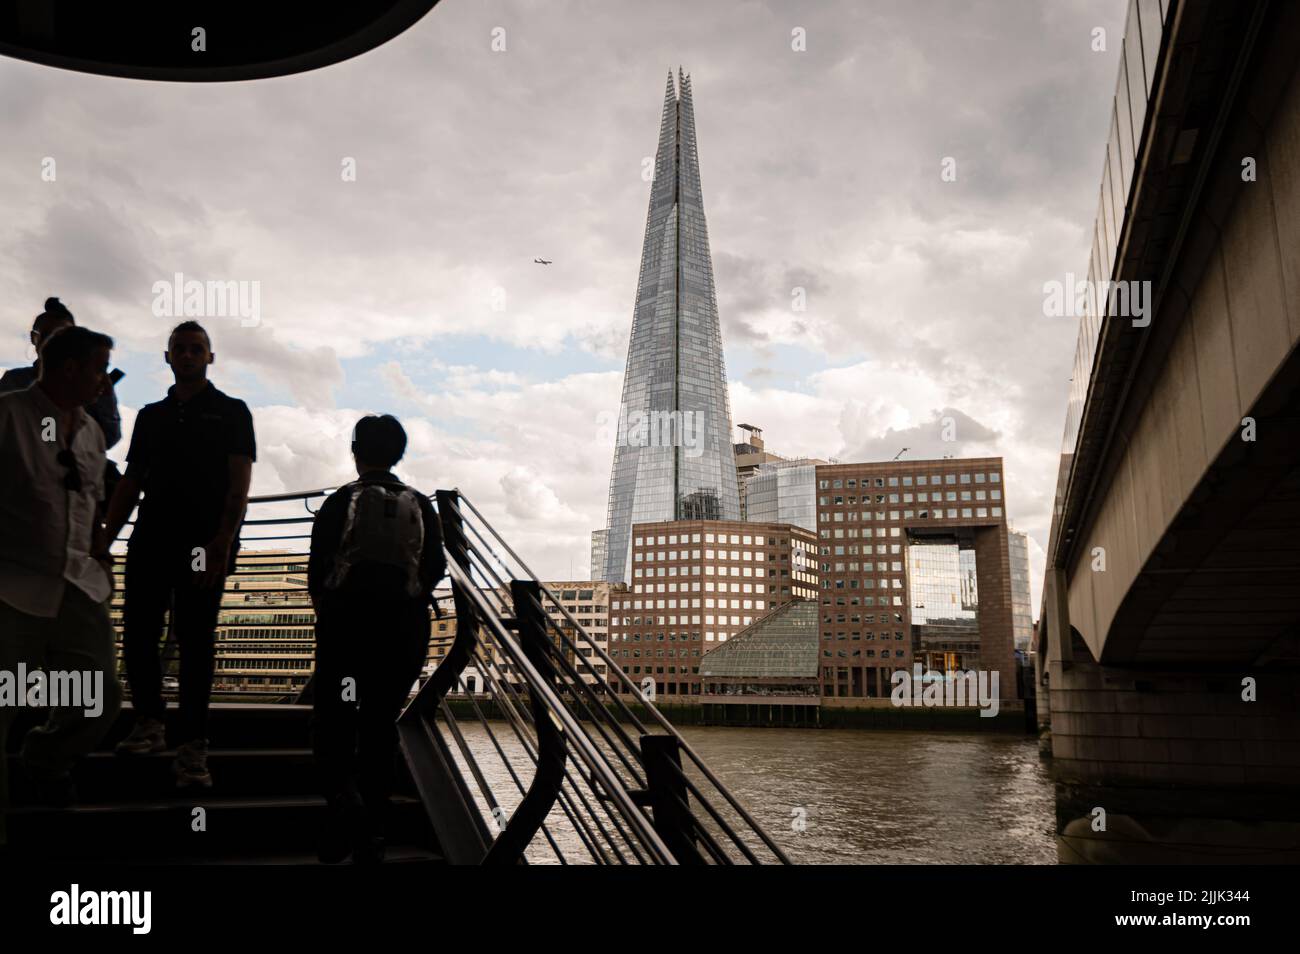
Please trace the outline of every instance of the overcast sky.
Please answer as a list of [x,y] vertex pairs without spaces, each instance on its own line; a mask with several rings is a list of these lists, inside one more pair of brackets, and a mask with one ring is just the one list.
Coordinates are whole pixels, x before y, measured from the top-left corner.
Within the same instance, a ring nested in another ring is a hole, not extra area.
[[[171,382],[160,355],[174,317],[154,315],[154,283],[173,279],[260,282],[260,323],[206,317],[218,357],[212,380],[253,407],[259,446],[255,494],[336,485],[352,475],[347,437],[361,413],[394,412],[406,423],[412,445],[398,472],[423,489],[460,486],[545,579],[586,577],[590,530],[603,526],[612,452],[604,419],[617,412],[650,186],[641,170],[655,148],[666,73],[680,64],[692,75],[702,177],[734,419],[760,425],[773,452],[861,460],[994,454],[1006,457],[1008,515],[1031,535],[1036,612],[1077,324],[1043,316],[1043,282],[1086,271],[1117,66],[1125,0],[756,2],[442,2],[416,26],[378,50],[336,66],[292,77],[235,84],[167,84],[88,76],[0,58],[0,209],[0,367],[31,363],[25,334],[47,295],[59,295],[82,323],[114,336],[125,426]],[[955,419],[957,442],[941,441],[942,417]],[[1092,51],[1094,28],[1107,30],[1107,51]],[[955,159],[956,182],[941,179],[944,157]],[[791,307],[794,288],[806,289],[806,311]],[[806,51],[791,49],[794,29],[806,31]],[[356,161],[355,182],[341,174],[347,157]]]

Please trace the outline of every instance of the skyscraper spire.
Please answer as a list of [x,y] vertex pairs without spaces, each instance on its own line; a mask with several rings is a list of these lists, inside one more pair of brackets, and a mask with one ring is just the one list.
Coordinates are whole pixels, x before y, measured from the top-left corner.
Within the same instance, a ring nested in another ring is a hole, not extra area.
[[631,576],[627,561],[633,523],[680,519],[738,520],[740,514],[727,387],[708,236],[703,207],[690,80],[679,65],[677,89],[669,70],[655,163],[610,484],[606,531],[599,538],[606,581],[625,581]]

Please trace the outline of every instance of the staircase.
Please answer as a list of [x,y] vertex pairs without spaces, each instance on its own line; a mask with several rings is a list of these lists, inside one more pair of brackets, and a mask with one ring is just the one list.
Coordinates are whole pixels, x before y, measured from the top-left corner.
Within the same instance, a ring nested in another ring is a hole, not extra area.
[[[100,748],[83,760],[76,770],[78,805],[60,810],[37,804],[15,750],[32,719],[20,720],[10,735],[9,768],[12,808],[9,820],[9,860],[126,864],[317,864],[316,843],[327,808],[317,786],[308,739],[309,705],[214,704],[211,711],[209,766],[215,783],[211,790],[176,791],[170,771],[174,750],[143,756],[117,756],[112,747],[129,732],[135,714],[126,706]],[[387,863],[442,863],[432,831],[403,764],[399,766],[398,785],[388,823]],[[195,831],[195,808],[203,808],[205,830]]]
[[[436,491],[455,609],[455,641],[397,721],[401,753],[397,788],[386,827],[387,863],[515,865],[533,863],[658,864],[789,864],[786,855],[641,691],[459,491]],[[76,768],[78,804],[64,809],[37,805],[15,751],[37,714],[24,709],[8,738],[11,799],[8,858],[14,860],[118,864],[317,864],[316,847],[326,813],[309,752],[306,690],[296,704],[216,703],[211,708],[209,762],[215,785],[210,791],[175,791],[170,768],[174,751],[139,757],[116,756],[113,746],[130,731],[134,712],[126,705],[101,745]],[[280,509],[244,521],[243,547],[255,553],[262,542],[309,539],[310,514],[283,510],[327,495],[320,490],[251,499],[249,504]],[[296,612],[309,610],[299,587],[274,606]],[[468,692],[469,671],[476,673],[480,688]],[[634,711],[615,688],[639,701]],[[257,576],[256,566],[234,575]]]

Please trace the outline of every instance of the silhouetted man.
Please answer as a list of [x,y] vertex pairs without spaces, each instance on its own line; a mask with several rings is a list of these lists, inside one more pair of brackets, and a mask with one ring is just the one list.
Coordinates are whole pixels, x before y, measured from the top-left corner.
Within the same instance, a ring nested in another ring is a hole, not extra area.
[[[105,462],[103,433],[84,410],[107,386],[106,371],[113,342],[109,337],[83,328],[65,327],[43,339],[39,378],[33,386],[0,396],[0,668],[18,692],[28,694],[29,684],[16,684],[20,665],[45,669],[47,687],[55,684],[50,673],[74,674],[81,687],[80,705],[53,698],[46,725],[32,729],[23,741],[22,758],[42,800],[59,806],[74,801],[71,769],[76,759],[91,749],[110,728],[121,704],[109,607],[113,584],[109,567],[91,557]],[[0,796],[7,801],[5,743],[16,702],[10,697],[0,702]],[[4,819],[0,813],[0,845],[5,842]]]
[[255,438],[251,416],[245,403],[221,392],[206,379],[214,357],[206,330],[190,320],[172,330],[165,357],[176,379],[166,398],[142,408],[134,423],[126,470],[109,506],[103,550],[124,525],[143,490],[144,497],[128,546],[124,593],[124,661],[137,719],[134,729],[117,747],[120,754],[143,754],[166,749],[159,640],[165,612],[170,608],[180,658],[178,718],[175,727],[179,743],[173,769],[178,787],[212,787],[207,762],[207,721],[214,665],[214,634],[227,574],[233,573],[255,454]]
[[316,663],[314,681],[313,749],[331,808],[318,855],[324,863],[337,863],[352,854],[355,863],[376,863],[384,857],[383,826],[392,786],[397,743],[395,722],[427,658],[433,588],[446,570],[439,520],[428,498],[399,480],[391,471],[406,451],[406,434],[394,416],[366,416],[355,426],[352,448],[358,479],[334,492],[320,508],[313,526],[307,585],[316,611]]

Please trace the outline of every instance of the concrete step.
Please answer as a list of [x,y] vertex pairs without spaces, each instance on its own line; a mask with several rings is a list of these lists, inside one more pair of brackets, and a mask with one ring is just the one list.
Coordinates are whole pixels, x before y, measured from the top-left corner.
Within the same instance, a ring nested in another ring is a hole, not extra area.
[[[214,703],[209,710],[209,739],[211,747],[229,749],[274,748],[285,749],[308,746],[312,707],[308,706],[247,703]],[[44,710],[21,708],[13,712],[14,723],[5,748],[11,752],[18,750],[25,730],[45,720]],[[135,713],[127,701],[98,747],[109,751],[130,732],[135,722]],[[189,740],[176,738],[175,723],[177,715],[175,707],[169,707],[166,718],[168,743],[172,746]]]
[[[214,780],[214,791],[224,796],[316,794],[319,789],[310,749],[214,749],[209,752],[208,765]],[[169,797],[175,790],[172,769],[175,751],[132,756],[121,756],[102,751],[90,754],[77,765],[74,774],[79,799],[92,803],[106,803],[125,800]],[[35,793],[17,755],[9,755],[10,800],[15,806],[34,803]]]
[[[71,861],[93,863],[253,863],[262,858],[269,863],[292,863],[314,858],[320,832],[327,815],[325,799],[313,796],[235,797],[210,794],[81,804],[68,809],[16,805],[9,816],[9,861]],[[408,796],[395,797],[385,830],[396,859],[438,860],[436,845],[419,801]],[[205,830],[195,831],[196,808],[202,808]]]
[[[261,796],[314,795],[319,793],[320,785],[311,750],[304,748],[260,749],[210,749],[207,764],[214,781],[213,792],[221,796]],[[129,756],[117,755],[110,751],[94,752],[80,761],[74,771],[78,800],[91,803],[109,803],[127,800],[169,798],[176,792],[172,767],[175,750]],[[30,805],[38,800],[19,756],[12,754],[8,756],[11,805]],[[395,757],[394,793],[412,795],[416,791],[400,755]]]
[[[67,809],[53,809],[39,804],[16,751],[26,727],[40,722],[39,711],[23,710],[9,740],[9,771],[12,811],[9,819],[10,857],[108,863],[315,863],[315,848],[327,813],[308,743],[310,706],[262,704],[216,704],[211,708],[209,763],[215,788],[177,792],[171,768],[175,750],[136,756],[118,756],[112,749],[135,723],[129,704],[114,722],[99,749],[80,761],[74,773],[79,804]],[[436,842],[401,756],[396,757],[396,793],[386,832],[393,862],[441,862]],[[193,831],[196,806],[205,810],[206,831]]]

